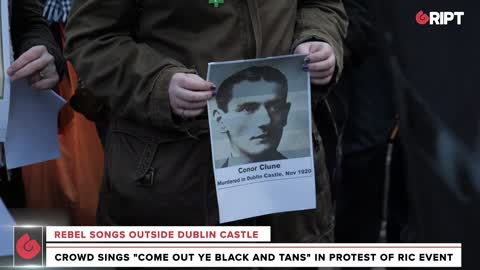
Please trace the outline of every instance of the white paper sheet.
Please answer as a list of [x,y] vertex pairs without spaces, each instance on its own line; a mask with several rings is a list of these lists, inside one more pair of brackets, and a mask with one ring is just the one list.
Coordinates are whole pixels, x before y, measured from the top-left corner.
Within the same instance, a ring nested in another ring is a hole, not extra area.
[[13,227],[15,223],[12,217],[9,212],[6,208],[3,202],[0,197],[0,256],[13,256]]
[[9,116],[10,94],[10,81],[8,76],[6,72],[11,63],[11,47],[10,43],[9,20],[9,12],[8,5],[9,1],[1,1],[0,7],[1,25],[1,31],[0,40],[1,38],[0,59],[1,63],[0,64],[0,142],[5,142],[8,122]]
[[[309,74],[302,70],[304,56],[288,56],[263,59],[214,63],[209,64],[208,80],[217,85],[218,95],[208,103],[208,108],[213,161],[220,218],[221,223],[274,213],[316,208],[315,175],[313,158],[311,116],[310,87]],[[276,79],[253,79],[245,80],[239,71],[250,70],[254,67],[269,67],[265,69],[253,69],[252,74],[267,74],[266,77],[276,77]],[[231,98],[223,96],[221,91],[226,91],[225,82],[228,78],[236,78],[233,84]],[[222,105],[221,99],[227,100],[227,105]]]
[[7,168],[11,169],[58,158],[60,154],[57,134],[58,128],[58,112],[65,103],[64,99],[51,90],[45,91],[37,91],[30,88],[25,80],[12,83],[10,117],[8,125],[7,137],[5,145],[6,161]]

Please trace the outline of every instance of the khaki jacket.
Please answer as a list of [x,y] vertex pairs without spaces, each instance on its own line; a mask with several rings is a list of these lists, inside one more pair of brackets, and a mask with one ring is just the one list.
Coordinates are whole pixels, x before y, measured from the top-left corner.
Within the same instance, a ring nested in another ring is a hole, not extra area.
[[[122,205],[124,211],[133,204],[124,203],[131,196],[141,196],[123,187],[124,194],[115,186],[124,176],[150,183],[144,176],[152,177],[154,181],[163,181],[171,176],[176,183],[158,191],[157,196],[170,198],[163,209],[173,208],[174,200],[195,201],[193,192],[185,196],[184,191],[193,185],[191,178],[201,178],[208,173],[208,185],[213,184],[208,136],[208,123],[206,117],[184,122],[173,121],[167,90],[171,78],[176,72],[196,73],[205,78],[208,62],[254,58],[289,54],[302,42],[316,40],[328,42],[334,49],[337,59],[337,75],[342,71],[342,39],[346,30],[346,17],[341,0],[227,0],[217,8],[209,4],[207,0],[142,0],[86,0],[74,1],[67,27],[67,40],[66,57],[72,61],[90,94],[102,100],[100,111],[108,113],[111,125],[107,146],[107,198],[114,192],[121,193],[121,199],[112,199],[110,203]],[[317,188],[324,217],[329,215],[329,191],[321,142],[317,136]],[[128,218],[120,217],[123,213],[118,213],[108,223],[126,224],[133,220],[145,224],[152,221],[133,215]],[[162,224],[172,224],[182,222],[186,225],[199,223],[183,219],[168,219]],[[326,229],[320,229],[313,222],[307,226],[317,235]],[[210,188],[199,185],[196,189],[197,193],[207,193],[211,197]],[[216,220],[209,217],[202,219],[201,224],[214,224]],[[185,216],[190,215],[179,208],[174,211]],[[208,210],[207,216],[216,216],[215,210]],[[198,155],[193,163],[183,162],[196,156],[198,150]],[[198,216],[200,220],[204,214],[191,212],[191,216]],[[178,186],[184,177],[187,185]],[[209,170],[197,168],[200,163]],[[163,203],[155,203],[160,209]],[[314,91],[314,96],[321,93]],[[191,138],[199,143],[192,143]]]

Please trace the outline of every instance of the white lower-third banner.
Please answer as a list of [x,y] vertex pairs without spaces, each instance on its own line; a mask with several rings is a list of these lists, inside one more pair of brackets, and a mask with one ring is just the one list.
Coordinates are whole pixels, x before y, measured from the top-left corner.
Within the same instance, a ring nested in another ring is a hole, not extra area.
[[462,244],[314,244],[162,244],[146,243],[142,244],[120,243],[101,244],[97,243],[46,243],[46,267],[53,267],[215,267],[462,267],[461,258]]

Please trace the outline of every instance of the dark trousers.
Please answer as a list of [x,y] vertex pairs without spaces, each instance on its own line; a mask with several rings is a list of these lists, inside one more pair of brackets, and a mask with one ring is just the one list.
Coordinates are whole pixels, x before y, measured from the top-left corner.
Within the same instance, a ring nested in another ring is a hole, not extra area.
[[[387,145],[380,145],[375,147],[371,147],[364,150],[345,154],[342,165],[342,178],[337,186],[336,219],[335,240],[340,243],[376,243],[379,239],[382,223],[385,198],[385,161],[387,150]],[[400,150],[396,144],[392,156],[390,179],[390,184],[388,189],[387,232],[386,238],[387,242],[399,243],[403,241],[407,220],[407,207],[406,190]]]

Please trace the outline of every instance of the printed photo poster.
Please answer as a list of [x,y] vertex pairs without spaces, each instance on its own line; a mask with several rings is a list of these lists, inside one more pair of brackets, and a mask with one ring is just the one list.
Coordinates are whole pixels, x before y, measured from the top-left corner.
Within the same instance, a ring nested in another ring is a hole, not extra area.
[[7,127],[9,115],[10,97],[10,81],[6,72],[11,63],[11,53],[9,19],[9,10],[8,3],[11,1],[1,1],[0,8],[1,23],[0,46],[1,46],[0,51],[0,117],[0,142],[5,142],[6,136]]
[[207,79],[217,85],[217,96],[208,102],[208,109],[214,171],[221,224],[228,222],[274,213],[311,209],[316,208],[314,164],[313,159],[311,116],[311,98],[309,74],[302,70],[305,55],[291,55],[261,59],[210,63]]

